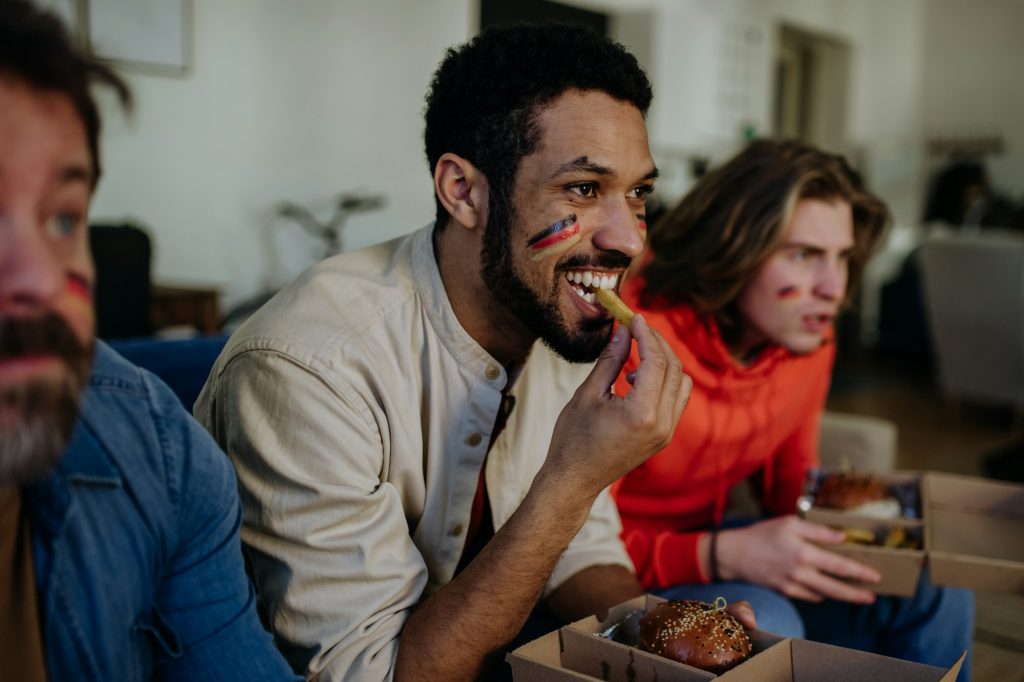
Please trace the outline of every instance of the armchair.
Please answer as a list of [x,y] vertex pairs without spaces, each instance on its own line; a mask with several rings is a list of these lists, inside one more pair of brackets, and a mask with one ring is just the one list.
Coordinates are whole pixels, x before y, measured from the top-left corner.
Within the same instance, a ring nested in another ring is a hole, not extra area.
[[946,395],[1012,405],[1024,411],[1024,236],[1007,232],[988,231],[974,234],[948,234],[931,237],[920,247],[925,302],[938,368],[939,384]]

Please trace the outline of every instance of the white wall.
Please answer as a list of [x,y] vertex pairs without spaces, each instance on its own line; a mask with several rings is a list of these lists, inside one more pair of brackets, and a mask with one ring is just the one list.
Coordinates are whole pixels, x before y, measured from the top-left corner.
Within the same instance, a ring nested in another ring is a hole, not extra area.
[[[149,223],[156,240],[156,272],[158,279],[221,285],[227,307],[265,288],[279,285],[317,257],[318,243],[272,212],[286,198],[315,207],[325,218],[338,191],[356,189],[388,195],[386,209],[354,217],[345,232],[346,248],[355,248],[401,234],[428,222],[433,214],[431,186],[422,154],[422,108],[427,82],[447,46],[462,42],[476,31],[476,0],[198,0],[194,2],[194,67],[184,79],[130,74],[139,105],[134,119],[126,123],[108,111],[103,150],[107,172],[94,203],[94,220],[135,215]],[[612,14],[614,35],[637,53],[654,81],[655,99],[649,118],[652,146],[663,176],[659,186],[669,201],[681,195],[691,181],[682,159],[696,152],[721,161],[742,145],[743,129],[770,134],[774,57],[780,22],[831,35],[851,46],[847,148],[858,156],[874,189],[888,201],[899,223],[914,224],[920,216],[927,162],[922,149],[925,133],[1004,133],[1009,153],[990,165],[996,185],[1021,194],[1024,181],[1024,89],[1019,86],[1024,44],[1017,34],[1024,23],[1024,1],[1009,0],[563,0]]]
[[831,34],[848,44],[851,50],[850,81],[848,86],[847,141],[845,149],[862,168],[871,187],[888,203],[897,223],[915,223],[919,219],[924,174],[920,127],[920,96],[923,65],[922,46],[924,8],[928,0],[832,0],[825,2],[806,0],[774,0],[774,20],[790,22],[809,29]]
[[1024,48],[1024,3],[1019,0],[928,0],[925,27],[922,124],[925,135],[966,137],[984,135],[1003,135],[1006,144],[1005,155],[985,159],[993,185],[1002,191],[1012,193],[1018,200],[1024,197]]
[[[648,120],[658,164],[668,169],[667,182],[660,183],[668,201],[678,197],[689,183],[680,176],[679,158],[698,153],[720,161],[738,150],[748,126],[757,135],[771,134],[774,60],[781,23],[832,36],[850,46],[852,52],[848,87],[847,140],[841,152],[854,153],[866,167],[874,188],[889,202],[900,221],[916,221],[923,174],[919,140],[923,18],[923,0],[650,0],[646,5],[651,46],[639,47],[644,37],[636,19],[618,24],[616,38],[645,56],[655,87],[655,101]],[[644,17],[636,2],[629,4],[634,17]]]
[[345,232],[346,248],[356,248],[410,231],[432,220],[432,188],[422,150],[422,112],[427,83],[445,48],[473,34],[476,22],[472,0],[397,0],[195,0],[194,5],[194,65],[183,79],[127,73],[138,103],[134,117],[127,122],[108,105],[102,153],[106,170],[93,205],[93,221],[134,215],[149,224],[155,240],[155,276],[160,280],[221,285],[226,307],[295,274],[317,255],[317,243],[273,214],[275,205],[285,198],[317,207],[325,218],[338,191],[357,189],[387,195],[386,209],[353,217]]

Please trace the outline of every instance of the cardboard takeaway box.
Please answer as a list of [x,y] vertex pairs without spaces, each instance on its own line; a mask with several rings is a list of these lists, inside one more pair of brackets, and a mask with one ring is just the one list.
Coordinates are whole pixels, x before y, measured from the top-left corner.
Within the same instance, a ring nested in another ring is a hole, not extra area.
[[922,535],[923,549],[900,549],[852,544],[830,545],[830,549],[876,568],[882,576],[882,583],[868,586],[877,593],[905,596],[913,596],[922,569],[927,563],[933,584],[964,587],[973,589],[1024,594],[1024,486],[971,477],[931,472],[897,472],[878,476],[887,484],[915,481],[920,485],[921,518],[883,521],[834,510],[812,507],[803,513],[806,519],[835,527],[868,529],[883,537],[889,527],[899,526]]
[[523,646],[508,655],[514,682],[559,682],[604,680],[608,682],[686,682],[716,679],[725,682],[860,682],[866,680],[901,680],[909,682],[954,682],[963,662],[963,655],[949,670],[809,641],[787,639],[756,630],[749,632],[754,645],[753,654],[748,660],[720,676],[672,661],[599,635],[638,609],[646,609],[663,600],[650,594],[626,602],[612,609],[603,623],[592,617],[575,622]]

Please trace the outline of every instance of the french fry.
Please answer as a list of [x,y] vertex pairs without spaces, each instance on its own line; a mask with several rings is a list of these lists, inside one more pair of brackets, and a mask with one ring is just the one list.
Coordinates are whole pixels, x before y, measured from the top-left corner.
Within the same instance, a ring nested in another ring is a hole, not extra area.
[[898,548],[907,546],[907,536],[905,530],[901,527],[896,526],[890,529],[884,541],[883,546],[891,548]]
[[596,290],[596,297],[602,306],[608,310],[617,321],[628,328],[631,324],[634,314],[632,310],[621,300],[613,290],[600,288]]
[[844,542],[860,544],[874,544],[876,540],[875,534],[869,530],[857,528],[847,528],[843,530],[845,535]]

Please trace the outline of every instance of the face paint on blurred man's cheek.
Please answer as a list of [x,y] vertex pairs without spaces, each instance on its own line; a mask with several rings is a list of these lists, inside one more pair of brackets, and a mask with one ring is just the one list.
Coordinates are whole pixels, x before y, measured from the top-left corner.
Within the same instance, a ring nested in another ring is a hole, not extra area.
[[69,299],[75,312],[90,320],[94,317],[93,299],[93,292],[89,282],[85,277],[76,273],[70,272],[66,274],[65,289]]
[[558,256],[570,249],[582,239],[581,228],[575,214],[571,214],[565,218],[534,234],[527,242],[531,260],[536,261],[546,258]]
[[777,297],[780,300],[789,300],[797,298],[800,293],[798,286],[787,286],[778,290]]
[[68,273],[66,276],[66,291],[73,297],[92,304],[92,293],[91,288],[86,278],[75,273]]

